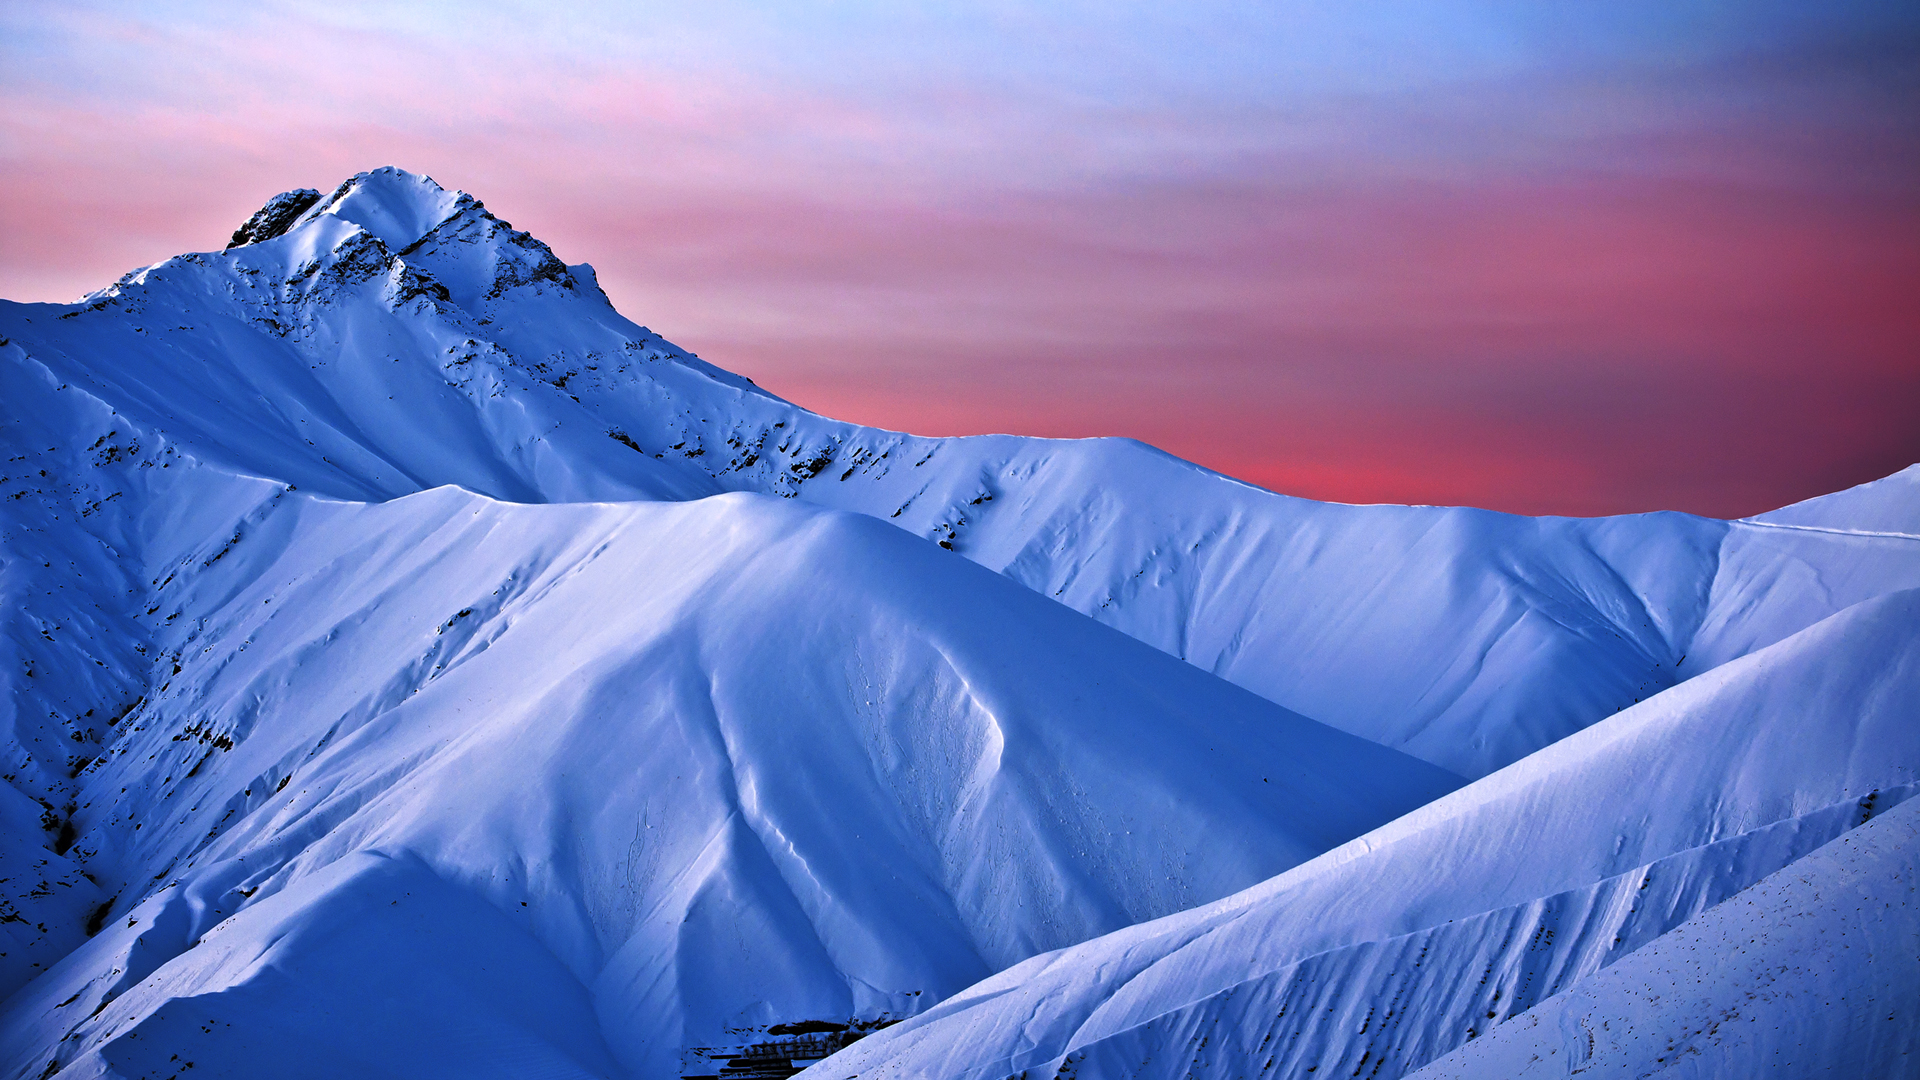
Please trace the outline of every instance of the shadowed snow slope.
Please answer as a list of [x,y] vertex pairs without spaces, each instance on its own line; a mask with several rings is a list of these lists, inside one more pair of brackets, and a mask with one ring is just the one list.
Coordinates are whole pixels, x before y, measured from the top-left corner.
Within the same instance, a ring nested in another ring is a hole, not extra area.
[[[514,1052],[659,1076],[679,1069],[683,1048],[725,1043],[731,1030],[789,1021],[906,1015],[1022,958],[1215,898],[1300,862],[1456,787],[1459,779],[1413,758],[1299,717],[872,518],[742,492],[686,502],[508,504],[446,486],[379,504],[328,500],[173,459],[135,474],[145,511],[128,543],[152,589],[143,644],[158,664],[148,695],[102,738],[111,746],[80,772],[70,851],[117,901],[98,936],[10,1001],[5,1043],[13,1070],[37,1075],[59,1039],[58,1063],[87,1076],[202,1024],[236,1035],[206,1048],[207,1061],[272,1059],[274,1073],[336,1074],[353,1059],[319,1053],[345,1026],[392,1033],[355,1051],[402,1063],[454,1029],[361,1019],[386,1007],[352,992],[347,967],[432,1015],[514,1015],[526,992],[590,1003],[596,1023],[531,1024]],[[467,956],[490,980],[420,969],[438,956]],[[465,944],[507,928],[503,957],[483,963]],[[368,921],[362,913],[392,894],[415,913]]]
[[[1099,620],[1306,715],[1473,778],[1663,689],[1888,588],[1920,586],[1912,539],[1884,534],[1912,501],[1909,475],[1841,495],[1840,517],[1873,503],[1870,523],[1845,534],[1661,514],[1597,520],[1527,519],[1462,508],[1337,506],[1287,498],[1240,484],[1128,440],[925,439],[830,421],[789,404],[680,350],[612,310],[585,265],[570,267],[470,198],[398,169],[358,175],[304,212],[284,234],[219,253],[184,255],[138,272],[73,306],[0,304],[0,331],[61,380],[89,389],[143,431],[158,432],[197,458],[342,498],[378,500],[448,483],[513,501],[678,499],[746,489],[874,515],[938,542]],[[1781,513],[1788,523],[1820,517],[1819,500]]]
[[171,258],[71,305],[0,304],[0,989],[0,1077],[219,1076],[740,1076],[756,1039],[836,1032],[778,1051],[817,1057],[888,1020],[920,1016],[855,1046],[850,1068],[893,1075],[1001,1076],[1044,1065],[1095,1076],[1192,1067],[1200,1074],[1396,1075],[1576,983],[1904,798],[1911,778],[1920,529],[1914,471],[1742,522],[1663,514],[1589,520],[1523,518],[1469,509],[1318,504],[1252,488],[1128,440],[930,439],[844,424],[805,411],[695,357],[615,313],[593,279],[465,194],[389,168],[270,202],[225,251]]
[[[1596,975],[1588,976],[1520,1017],[1415,1074],[1425,1080],[1582,1076],[1755,1077],[1769,1075],[1899,1076],[1913,1073],[1920,1049],[1920,921],[1920,803],[1908,801],[1846,834]],[[1780,1023],[1795,1011],[1822,1012],[1825,1023]]]
[[[1166,1077],[1400,1076],[1561,991],[1911,796],[1920,778],[1920,591],[1871,600],[1600,723],[1368,835],[1234,897],[1021,964],[819,1065],[820,1075],[843,1077],[1055,1075]],[[1852,1023],[1841,1014],[1780,999],[1765,1007],[1766,1023],[1792,1029],[1778,1038],[1812,1045]],[[1869,991],[1882,976],[1862,951],[1826,983]],[[1916,916],[1897,877],[1889,885],[1901,907],[1882,938],[1912,943]],[[1881,1042],[1869,1075],[1907,1075],[1898,1039]]]

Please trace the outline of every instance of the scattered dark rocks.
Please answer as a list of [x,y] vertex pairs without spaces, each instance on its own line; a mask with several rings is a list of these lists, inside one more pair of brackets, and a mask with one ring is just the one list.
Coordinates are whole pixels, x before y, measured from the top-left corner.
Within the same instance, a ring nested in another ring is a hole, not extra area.
[[320,193],[313,189],[297,189],[276,195],[257,211],[234,233],[227,247],[231,248],[261,242],[284,234],[299,217],[320,200]]

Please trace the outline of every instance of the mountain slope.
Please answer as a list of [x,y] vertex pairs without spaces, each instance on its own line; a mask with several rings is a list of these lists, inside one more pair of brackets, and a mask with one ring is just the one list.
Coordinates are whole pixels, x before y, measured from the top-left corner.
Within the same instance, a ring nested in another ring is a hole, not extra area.
[[[1440,769],[1297,716],[876,520],[744,492],[684,502],[510,504],[447,486],[376,504],[335,500],[211,468],[150,446],[128,461],[99,521],[115,521],[144,589],[137,618],[153,674],[144,700],[99,734],[100,753],[74,777],[71,848],[108,902],[97,936],[9,1001],[4,1043],[9,1073],[118,1068],[184,1022],[252,1032],[206,1060],[245,1060],[278,1045],[275,1068],[346,1068],[341,1058],[309,1054],[365,1007],[334,955],[359,957],[358,983],[406,985],[414,1009],[515,1014],[520,975],[490,989],[400,958],[462,955],[503,918],[521,935],[497,947],[557,979],[551,994],[587,1001],[597,1022],[536,1040],[552,1060],[615,1061],[630,1075],[672,1074],[689,1048],[731,1044],[772,1023],[897,1018],[1020,959],[1219,896],[1295,864],[1458,786]],[[446,1028],[393,1027],[392,1061],[424,1060]],[[360,911],[397,889],[418,915],[360,926]],[[259,1012],[290,993],[314,1009],[254,1031]],[[42,380],[40,398],[79,398]]]
[[[1593,520],[1521,518],[1462,508],[1330,506],[1259,491],[1127,440],[926,439],[826,420],[680,350],[614,312],[591,278],[468,197],[396,169],[270,202],[223,252],[178,256],[72,305],[0,305],[0,994],[0,1076],[164,1076],[184,1050],[197,1075],[524,1075],[707,1075],[770,1055],[820,1056],[884,1022],[935,1011],[867,1040],[852,1061],[884,1071],[996,1070],[1065,1053],[1089,1076],[1197,1037],[1221,1076],[1266,1052],[1206,1033],[1337,978],[1345,995],[1289,1033],[1288,1069],[1323,1058],[1388,1076],[1452,1049],[1481,1011],[1513,1016],[1905,797],[1920,545],[1910,532],[1911,472],[1743,523],[1661,514]],[[1501,990],[1497,1003],[1455,992],[1478,969]],[[1389,971],[1417,942],[1423,975]]]
[[884,518],[1289,708],[1472,777],[1488,772],[1655,692],[1888,589],[1920,586],[1920,564],[1907,537],[1793,530],[1664,514],[1608,519],[1528,519],[1457,508],[1347,507],[1292,499],[1251,488],[1126,440],[925,439],[833,422],[782,401],[681,351],[613,311],[584,266],[569,267],[471,198],[390,168],[354,177],[270,236],[221,253],[182,256],[133,274],[75,307],[0,304],[0,331],[46,367],[198,458],[347,499],[387,498],[447,483],[512,501],[696,497],[734,489],[780,495]]
[[1827,1072],[1832,1075],[1891,1076],[1914,1070],[1920,1042],[1920,926],[1914,910],[1920,887],[1920,805],[1908,800],[1649,944],[1413,1075],[1422,1078],[1674,1075],[1708,1077]]
[[1856,534],[1886,533],[1920,538],[1920,465],[1915,465],[1886,478],[1806,501],[1749,519],[1751,523],[1816,530],[1830,530]]
[[[1023,963],[819,1065],[819,1074],[838,1077],[1055,1075],[1220,1077],[1397,1076],[1429,1062],[1663,936],[1911,796],[1920,782],[1920,592],[1907,591],[1860,604],[1786,640],[1640,704],[1341,848],[1231,898]],[[1814,1041],[1846,1029],[1847,1018],[1783,1000],[1754,1005],[1762,1018]],[[1871,985],[1874,956],[1863,948],[1828,984]],[[1917,929],[1911,904],[1890,916],[1892,940],[1911,940]],[[1898,1040],[1880,1043],[1871,1073],[1897,1075]]]

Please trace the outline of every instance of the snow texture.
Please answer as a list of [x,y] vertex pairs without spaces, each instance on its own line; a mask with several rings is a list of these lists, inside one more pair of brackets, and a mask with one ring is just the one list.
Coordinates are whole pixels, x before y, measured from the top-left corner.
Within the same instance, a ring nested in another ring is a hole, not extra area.
[[[1867,822],[1622,960],[1416,1074],[1422,1080],[1454,1080],[1467,1077],[1626,1076],[1722,1077],[1911,1075],[1920,1046],[1920,936],[1913,908],[1920,902],[1920,804],[1909,801]],[[1826,1013],[1826,1024],[1780,1023],[1795,1011]]]
[[[1635,1031],[1588,1053],[1636,1069],[1657,1033],[1697,1068],[1743,1069],[1773,1053],[1901,1076],[1908,1044],[1801,998],[1888,1003],[1890,1032],[1913,1030],[1911,883],[1906,797],[1920,781],[1920,469],[1738,523],[1676,515],[1528,519],[1463,508],[1321,505],[1252,488],[1127,440],[930,439],[833,422],[773,396],[619,316],[592,278],[469,197],[395,168],[274,198],[221,251],[170,258],[70,305],[0,305],[0,995],[0,1077],[750,1075],[754,1053],[799,1065],[870,1031],[809,1076],[1400,1076],[1420,1067],[1491,1076],[1570,1030]],[[1728,941],[1763,941],[1789,970],[1761,988],[1770,951],[1679,993],[1678,958]]]
[[[1908,798],[1920,783],[1920,590],[1870,600],[1780,643],[1670,690],[1323,856],[1227,899],[1021,964],[821,1064],[822,1075],[845,1076],[1400,1076],[1462,1046],[1664,936]],[[1760,1008],[1782,1044],[1838,1042],[1849,1018],[1782,998]],[[1870,994],[1890,965],[1913,964],[1912,955],[1884,955],[1863,939],[1860,953],[1828,978]],[[1915,941],[1914,910],[1897,876],[1875,895],[1892,906],[1880,941]],[[1887,1039],[1864,1075],[1910,1075],[1902,1040]],[[1669,996],[1649,1009],[1669,1028],[1706,1019]],[[1890,1005],[1908,1030],[1915,1015],[1896,998]],[[1767,911],[1765,894],[1744,902]]]

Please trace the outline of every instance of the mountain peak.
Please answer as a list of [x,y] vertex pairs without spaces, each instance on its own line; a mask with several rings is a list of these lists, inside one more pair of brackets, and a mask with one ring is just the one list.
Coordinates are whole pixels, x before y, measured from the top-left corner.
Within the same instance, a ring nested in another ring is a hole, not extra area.
[[299,217],[320,200],[320,192],[314,189],[296,189],[276,195],[251,216],[233,235],[226,248],[230,249],[274,238],[285,233]]
[[[0,304],[0,865],[0,1077],[192,1071],[195,1078],[359,1074],[369,1059],[423,1080],[516,1072],[613,1078],[777,1075],[838,1049],[822,1075],[1334,1076],[1395,1077],[1460,1046],[1526,1038],[1544,1001],[1604,1072],[1605,1033],[1736,1076],[1815,1046],[1920,1026],[1914,954],[1910,859],[1806,878],[1828,899],[1791,937],[1743,914],[1750,940],[1688,933],[1690,916],[1765,910],[1752,890],[1881,821],[1920,831],[1920,470],[1740,524],[1676,514],[1530,519],[1466,509],[1318,504],[1245,486],[1129,440],[927,439],[834,421],[773,397],[631,323],[542,242],[427,177],[388,167],[270,199],[225,252],[176,255],[72,305]],[[1706,948],[1820,975],[1690,998]],[[1646,1010],[1606,1013],[1604,1005],[1643,946],[1679,963]],[[1776,1042],[1723,1063],[1698,1026],[1732,1004]],[[1834,1073],[1884,1076],[1901,1068],[1891,1051]]]
[[397,252],[409,247],[461,209],[480,204],[465,192],[449,191],[427,176],[388,166],[357,174],[340,185],[312,215],[329,214],[358,225]]
[[391,166],[354,174],[323,198],[318,190],[307,188],[291,190],[273,197],[233,234],[227,249],[263,242],[285,234],[304,221],[327,215],[356,224],[396,252],[409,247],[461,209],[482,205],[465,192],[448,191],[429,177]]

